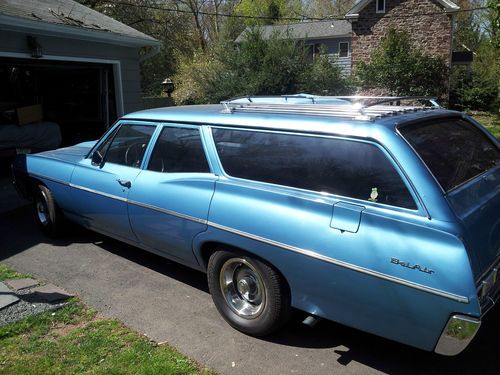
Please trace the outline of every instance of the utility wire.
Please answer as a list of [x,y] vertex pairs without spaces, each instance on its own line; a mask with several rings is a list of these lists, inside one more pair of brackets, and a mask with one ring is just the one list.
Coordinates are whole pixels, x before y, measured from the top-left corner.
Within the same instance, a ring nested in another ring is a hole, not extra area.
[[[178,9],[152,5],[128,3],[126,2],[114,2],[114,1],[109,4],[127,6],[138,8],[143,8],[173,13],[178,13],[223,17],[230,18],[245,19],[268,20],[276,20],[276,17],[266,16],[254,16],[235,14],[219,13],[204,11],[196,11],[185,9]],[[345,17],[339,16],[315,17],[304,16],[302,17],[279,17],[278,20],[291,21],[304,21],[308,20],[313,21],[322,21],[345,20]],[[442,11],[438,12],[431,12],[407,15],[385,15],[383,18],[399,19],[404,18],[413,18],[416,16],[428,16],[450,14],[445,12]],[[489,9],[489,7],[484,6],[482,7],[478,7],[466,9],[460,9],[452,13],[472,12],[476,11]],[[376,19],[380,17],[363,17],[363,19]]]

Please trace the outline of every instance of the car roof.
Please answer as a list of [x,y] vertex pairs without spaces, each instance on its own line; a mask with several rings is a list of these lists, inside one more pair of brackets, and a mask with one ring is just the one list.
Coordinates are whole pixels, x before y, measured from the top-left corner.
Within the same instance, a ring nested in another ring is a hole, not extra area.
[[397,125],[410,122],[435,118],[455,116],[461,115],[460,112],[447,110],[440,108],[412,111],[374,119],[357,119],[346,117],[336,117],[323,114],[293,113],[253,112],[226,111],[222,104],[214,104],[210,105],[199,105],[177,106],[144,110],[125,115],[122,119],[189,124],[209,125],[239,128],[251,128],[267,130],[275,130],[295,132],[331,134],[343,134],[364,137],[369,137],[379,131],[390,131],[394,132]]

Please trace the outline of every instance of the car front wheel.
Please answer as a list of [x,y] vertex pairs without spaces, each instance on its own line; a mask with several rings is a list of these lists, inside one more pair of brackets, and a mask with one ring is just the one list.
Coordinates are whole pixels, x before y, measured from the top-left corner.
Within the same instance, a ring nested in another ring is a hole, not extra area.
[[47,235],[53,237],[60,236],[63,219],[62,214],[57,206],[50,190],[45,185],[37,185],[34,198],[34,207],[35,219],[43,232]]
[[265,336],[275,331],[285,324],[290,314],[290,294],[286,282],[281,275],[269,265],[242,252],[222,250],[214,253],[209,259],[207,276],[210,292],[214,302],[219,312],[230,325],[240,331],[253,336]]

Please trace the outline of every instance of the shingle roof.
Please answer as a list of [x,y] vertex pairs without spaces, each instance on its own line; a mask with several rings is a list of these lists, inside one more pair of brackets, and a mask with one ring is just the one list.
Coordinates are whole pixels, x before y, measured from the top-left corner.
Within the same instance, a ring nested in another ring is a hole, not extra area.
[[111,33],[130,38],[135,38],[150,42],[158,42],[154,38],[139,31],[103,14],[93,10],[73,0],[0,0],[0,15],[25,19],[31,21],[37,21],[57,25],[66,26],[88,30],[98,33]]
[[[267,25],[261,27],[262,36],[266,39],[276,32],[280,35],[287,36],[292,39],[326,39],[350,35],[352,31],[351,23],[345,20],[330,20],[328,21],[323,21],[305,22],[282,25]],[[241,33],[235,41],[239,43],[243,41],[246,35],[251,29],[247,28]]]

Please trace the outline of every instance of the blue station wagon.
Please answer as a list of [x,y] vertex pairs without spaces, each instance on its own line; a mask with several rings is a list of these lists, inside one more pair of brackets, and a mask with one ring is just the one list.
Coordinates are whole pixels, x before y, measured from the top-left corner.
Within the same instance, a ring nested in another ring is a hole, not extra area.
[[122,117],[100,140],[18,158],[13,165],[15,184],[23,195],[33,199],[36,220],[47,235],[58,235],[65,219],[207,273],[209,288],[217,310],[231,326],[249,335],[264,336],[282,327],[294,307],[307,313],[309,322],[324,318],[429,351],[453,356],[465,349],[480,327],[482,319],[499,298],[500,220],[500,154],[498,141],[476,121],[464,114],[437,107],[420,105],[422,98],[342,98],[294,95],[281,97],[240,98],[217,105],[174,107],[136,112]]

